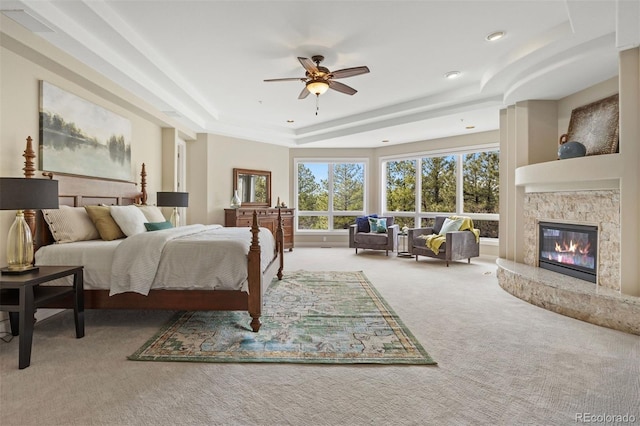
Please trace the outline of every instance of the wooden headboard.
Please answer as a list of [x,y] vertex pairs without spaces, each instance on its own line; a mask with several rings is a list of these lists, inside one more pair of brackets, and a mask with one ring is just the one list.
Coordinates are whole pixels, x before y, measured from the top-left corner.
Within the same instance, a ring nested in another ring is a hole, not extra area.
[[[146,204],[147,199],[146,182],[146,169],[143,163],[140,175],[141,179],[140,183],[141,189],[136,188],[138,183],[108,180],[98,178],[64,175],[55,175],[50,172],[42,172],[43,178],[54,179],[58,181],[59,204],[68,206],[77,207],[88,205],[97,205],[101,204],[110,205]],[[39,247],[54,243],[53,238],[41,212],[25,211],[25,219],[31,228],[34,239],[34,248],[36,251]],[[35,153],[32,147],[32,139],[28,136],[26,148],[23,155],[26,158],[24,172],[26,178],[35,178],[36,169],[34,163]]]

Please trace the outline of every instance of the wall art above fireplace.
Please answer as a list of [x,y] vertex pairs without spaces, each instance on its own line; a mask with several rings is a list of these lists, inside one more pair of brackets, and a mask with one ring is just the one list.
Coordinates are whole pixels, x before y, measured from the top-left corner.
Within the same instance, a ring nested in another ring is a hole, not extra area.
[[567,133],[561,136],[561,145],[563,140],[567,142],[576,141],[581,143],[586,149],[586,155],[612,154],[618,152],[619,138],[619,96],[616,94],[606,98],[572,110],[570,121]]
[[598,249],[598,226],[547,222],[539,221],[539,251],[538,255],[539,267],[594,283],[597,281]]

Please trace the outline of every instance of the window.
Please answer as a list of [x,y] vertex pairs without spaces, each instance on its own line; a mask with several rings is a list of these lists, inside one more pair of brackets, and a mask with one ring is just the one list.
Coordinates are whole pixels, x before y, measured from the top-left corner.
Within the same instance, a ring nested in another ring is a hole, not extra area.
[[426,157],[421,159],[422,166],[421,169],[421,212],[456,212],[456,157],[452,155],[441,157]]
[[383,161],[382,165],[386,181],[383,191],[387,214],[394,215],[396,223],[410,227],[432,225],[434,216],[444,214],[463,214],[471,217],[476,228],[480,229],[481,236],[487,238],[498,238],[499,204],[499,151],[490,151],[484,150],[432,155],[424,155],[417,158],[406,158]]
[[296,161],[297,169],[296,183],[297,205],[297,230],[306,231],[327,231],[347,228],[349,224],[355,223],[356,216],[364,214],[365,196],[365,161],[348,161],[319,162],[299,160]]
[[[466,154],[462,156],[463,168],[463,212],[467,213],[490,214],[499,214],[499,155],[498,151],[492,151],[490,152],[481,152]],[[480,230],[483,237],[498,238],[498,220],[481,220],[482,216],[477,215],[479,220],[474,220],[474,226]]]
[[416,160],[404,160],[402,161],[391,161],[387,163],[387,187],[386,194],[387,206],[386,210],[390,211],[405,212],[415,211],[416,189]]

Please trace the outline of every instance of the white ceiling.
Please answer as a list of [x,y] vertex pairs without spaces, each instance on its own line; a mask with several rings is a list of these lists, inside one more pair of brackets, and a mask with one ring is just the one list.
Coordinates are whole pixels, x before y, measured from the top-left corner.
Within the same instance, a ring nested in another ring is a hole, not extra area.
[[[196,132],[208,132],[288,146],[307,147],[372,147],[407,142],[498,129],[498,109],[525,99],[557,99],[617,75],[620,32],[616,9],[636,11],[637,0],[575,1],[506,0],[500,1],[219,1],[43,0],[0,1],[1,10],[21,9],[54,30],[38,34],[163,111],[176,112],[181,122]],[[296,57],[326,56],[322,64],[331,70],[367,65],[371,73],[340,80],[358,90],[353,97],[331,90],[320,96],[317,116],[315,95],[298,101],[303,82],[262,82],[267,78],[304,77],[304,71]],[[487,42],[484,36],[500,29],[507,35],[497,42]],[[444,73],[454,70],[462,72],[456,80],[444,79]]]

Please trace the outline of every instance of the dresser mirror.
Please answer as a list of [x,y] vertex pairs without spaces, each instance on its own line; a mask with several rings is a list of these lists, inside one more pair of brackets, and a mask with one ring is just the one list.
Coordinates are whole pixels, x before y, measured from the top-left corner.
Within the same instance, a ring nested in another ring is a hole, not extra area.
[[240,198],[242,207],[271,207],[271,171],[256,170],[233,168],[233,192],[237,191]]

